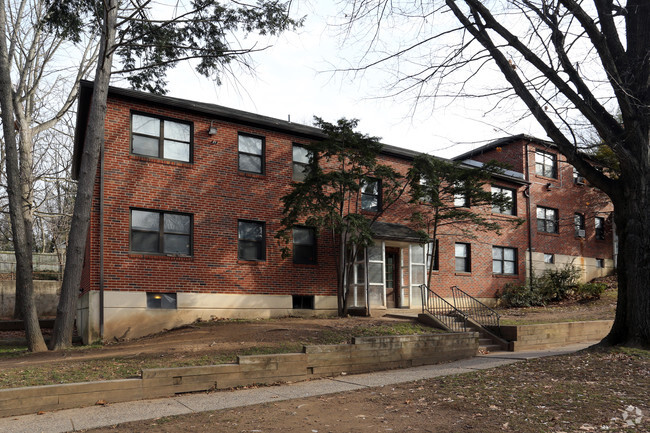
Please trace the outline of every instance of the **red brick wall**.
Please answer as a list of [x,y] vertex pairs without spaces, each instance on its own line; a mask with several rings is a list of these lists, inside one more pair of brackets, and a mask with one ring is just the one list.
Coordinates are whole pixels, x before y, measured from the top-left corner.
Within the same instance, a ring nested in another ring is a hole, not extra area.
[[[105,290],[176,291],[245,294],[309,294],[334,296],[336,292],[335,256],[330,235],[324,234],[318,239],[318,265],[295,265],[290,258],[282,260],[279,247],[274,238],[282,216],[280,198],[289,191],[292,174],[292,143],[305,140],[288,135],[219,121],[215,123],[219,132],[212,137],[207,134],[211,119],[194,114],[144,105],[110,97],[106,119],[105,202],[105,261]],[[601,193],[591,187],[573,185],[571,166],[561,161],[559,180],[540,178],[534,174],[534,150],[531,144],[530,152],[533,243],[535,251],[605,258],[612,258],[611,223],[604,241],[593,240],[593,208],[612,209]],[[528,226],[503,224],[502,235],[480,232],[469,238],[457,229],[443,229],[439,237],[439,270],[433,274],[432,287],[443,296],[449,296],[448,287],[455,285],[475,296],[490,297],[507,282],[524,281]],[[193,214],[193,255],[189,257],[167,257],[129,252],[129,221],[131,207]],[[130,154],[130,110],[162,115],[193,122],[194,130],[193,163],[163,161]],[[237,219],[257,220],[266,222],[266,260],[259,262],[240,261],[237,257]],[[237,132],[246,132],[266,137],[265,175],[238,172]],[[99,182],[96,182],[88,254],[82,287],[85,291],[98,289],[99,273]],[[492,246],[516,247],[519,261],[517,276],[492,275]],[[509,163],[515,171],[524,171],[525,146],[521,141],[473,158],[483,161],[498,159]],[[559,235],[540,234],[535,229],[535,202],[560,210],[561,226]],[[455,273],[454,242],[471,243],[471,273]],[[405,196],[382,217],[383,221],[410,225],[410,207]],[[496,180],[494,184],[517,189],[516,217],[503,217],[508,220],[528,217],[523,187]],[[583,240],[575,239],[573,229],[573,211],[583,211],[586,217],[588,237]],[[395,157],[383,156],[382,160],[406,174],[409,162]]]
[[[280,197],[288,191],[292,174],[292,142],[299,139],[286,135],[217,121],[218,134],[212,137],[207,134],[211,119],[110,98],[106,119],[106,130],[104,244],[105,290],[152,291],[181,291],[215,293],[290,294],[335,295],[336,288],[334,257],[327,234],[320,238],[318,246],[318,265],[296,265],[290,259],[282,259],[279,247],[273,237],[279,227],[281,215]],[[134,207],[193,214],[193,257],[167,257],[129,252],[130,209]],[[130,154],[130,115],[132,109],[194,122],[194,162],[190,164],[157,160]],[[266,222],[266,260],[259,262],[240,261],[237,257],[237,219],[257,220]],[[266,136],[266,175],[241,174],[237,167],[237,132],[247,132]],[[97,289],[99,278],[99,187],[96,183],[90,239],[90,284],[88,288]]]

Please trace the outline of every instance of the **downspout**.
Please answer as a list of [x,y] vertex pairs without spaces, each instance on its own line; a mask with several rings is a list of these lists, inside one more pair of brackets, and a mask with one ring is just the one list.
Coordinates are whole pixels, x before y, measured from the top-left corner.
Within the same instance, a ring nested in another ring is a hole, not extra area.
[[100,151],[100,169],[99,216],[100,230],[99,273],[99,289],[100,293],[99,302],[99,324],[100,340],[104,340],[104,178],[105,172],[104,145],[102,142],[102,147]]
[[[524,195],[526,198],[527,213],[528,235],[529,268],[529,282],[532,283],[534,273],[533,272],[533,257],[532,234],[532,230],[531,197],[531,184],[529,183],[524,191]],[[529,151],[528,142],[526,142],[525,147],[525,179],[530,182],[529,161]]]

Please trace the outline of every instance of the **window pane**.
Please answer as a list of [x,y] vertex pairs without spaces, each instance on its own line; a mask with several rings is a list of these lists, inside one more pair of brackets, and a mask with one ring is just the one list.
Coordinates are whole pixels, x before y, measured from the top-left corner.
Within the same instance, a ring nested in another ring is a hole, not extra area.
[[370,262],[371,261],[381,261],[383,260],[382,253],[382,247],[380,243],[368,248],[368,253]]
[[457,243],[455,245],[455,256],[458,257],[466,257],[467,244]]
[[375,212],[379,210],[378,205],[378,197],[373,195],[370,195],[362,194],[362,209],[365,210],[371,211],[375,211]]
[[293,148],[293,161],[305,164],[309,164],[309,154],[308,150],[303,147],[294,145]]
[[252,137],[243,135],[239,135],[239,151],[243,152],[262,156],[263,145],[262,147],[262,139],[257,137]]
[[295,244],[293,250],[293,262],[299,264],[315,264],[317,261],[316,255],[316,251],[314,245],[303,245]]
[[537,218],[540,219],[544,219],[545,217],[545,208],[537,207]]
[[492,272],[498,274],[504,273],[503,272],[502,262],[497,260],[496,260],[494,261],[493,262],[493,268]]
[[412,244],[411,247],[411,262],[414,263],[424,263],[424,249],[423,245],[416,244]]
[[173,233],[188,234],[190,233],[191,219],[189,215],[165,214],[164,217],[164,231],[167,233]]
[[312,245],[315,243],[314,234],[314,230],[310,228],[300,228],[298,227],[293,229],[293,242],[296,244],[308,245]]
[[458,256],[455,260],[455,270],[459,272],[465,272],[466,270],[466,259],[464,258],[458,258]]
[[510,248],[505,248],[504,250],[503,248],[504,258],[504,259],[510,261],[514,261],[515,259],[515,250]]
[[160,120],[156,118],[134,114],[132,117],[132,132],[150,135],[152,136],[159,137],[160,133]]
[[190,139],[190,125],[182,123],[172,121],[164,120],[164,138],[187,142],[189,143]]
[[190,236],[186,235],[168,234],[164,234],[164,253],[175,254],[179,254],[190,255]]
[[495,259],[502,259],[503,257],[503,249],[498,247],[493,247],[492,254],[492,258]]
[[369,277],[368,275],[369,283],[373,283],[382,284],[383,282],[383,265],[380,263],[369,263],[368,267]]
[[240,240],[238,244],[238,258],[245,260],[263,260],[264,257],[261,242],[257,242]]
[[155,253],[159,252],[159,234],[157,233],[131,231],[131,251],[147,252]]
[[360,263],[356,265],[355,264],[356,270],[356,283],[361,284],[365,283],[365,265],[364,263]]
[[424,265],[412,265],[412,283],[413,285],[417,285],[424,284]]
[[292,179],[295,181],[300,182],[304,181],[306,177],[309,172],[309,166],[301,164],[302,163],[294,163],[293,166],[293,174]]
[[257,173],[262,173],[262,161],[261,157],[252,155],[240,154],[239,157],[239,170]]
[[190,144],[187,142],[181,142],[165,140],[164,143],[164,153],[163,158],[176,160],[180,161],[189,162],[190,160]]
[[159,213],[155,212],[144,211],[138,210],[131,210],[131,228],[134,229],[146,230],[155,231],[159,231]]
[[515,274],[515,263],[513,262],[505,262],[504,265],[504,272],[502,273],[509,274]]
[[378,182],[367,182],[369,183],[365,183],[362,187],[362,193],[372,195],[377,195],[378,193]]
[[240,240],[257,241],[263,241],[263,224],[254,222],[246,222],[240,221],[238,224],[238,236]]
[[132,140],[132,152],[136,154],[158,157],[159,155],[159,143],[158,139],[154,138],[137,135],[133,135]]
[[467,205],[467,201],[464,194],[455,194],[454,197],[454,206],[457,207],[464,207]]

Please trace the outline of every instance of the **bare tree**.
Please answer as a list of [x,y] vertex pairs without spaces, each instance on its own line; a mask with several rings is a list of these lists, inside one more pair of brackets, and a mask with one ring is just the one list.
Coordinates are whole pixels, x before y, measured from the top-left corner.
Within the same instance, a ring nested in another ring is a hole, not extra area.
[[[75,103],[80,79],[85,76],[93,60],[93,43],[88,43],[82,53],[73,73],[72,85],[66,87],[60,74],[71,72],[62,67],[60,51],[72,47],[63,36],[47,30],[44,26],[47,10],[45,2],[37,0],[19,0],[1,4],[2,18],[0,26],[5,32],[0,67],[4,77],[0,91],[3,95],[2,118],[6,159],[6,178],[14,248],[16,255],[16,308],[25,321],[26,335],[30,351],[47,350],[40,331],[33,295],[34,206],[35,167],[43,167],[41,156],[47,151],[35,147],[37,138],[56,125]],[[62,103],[53,104],[56,91],[64,87]]]
[[[527,114],[532,115],[579,173],[608,195],[615,206],[615,220],[620,252],[618,263],[619,292],[615,323],[604,343],[650,345],[650,25],[650,3],[646,0],[511,0],[499,2],[472,0],[432,0],[421,2],[378,0],[347,1],[345,20],[349,36],[365,31],[367,48],[356,66],[346,71],[356,73],[383,67],[393,73],[391,95],[413,94],[419,104],[444,98],[479,97],[491,98],[495,106],[516,106],[515,99],[523,103]],[[584,154],[580,138],[586,130],[595,131],[620,164],[620,177],[604,175]],[[391,34],[396,24],[405,24],[414,30],[406,36]],[[386,46],[389,34],[400,44],[391,49]],[[497,77],[505,78],[501,87],[494,84]]]

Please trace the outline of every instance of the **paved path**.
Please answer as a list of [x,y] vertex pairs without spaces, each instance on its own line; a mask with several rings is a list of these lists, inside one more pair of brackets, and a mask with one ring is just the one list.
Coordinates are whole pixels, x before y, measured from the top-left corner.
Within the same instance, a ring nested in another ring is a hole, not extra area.
[[152,419],[161,417],[240,407],[269,402],[302,398],[395,384],[486,369],[530,359],[575,352],[587,347],[593,343],[568,346],[552,350],[517,352],[497,352],[450,363],[329,378],[276,386],[239,390],[189,394],[168,398],[120,403],[51,412],[40,415],[28,415],[4,418],[0,419],[0,433],[60,433],[109,426],[125,422]]

